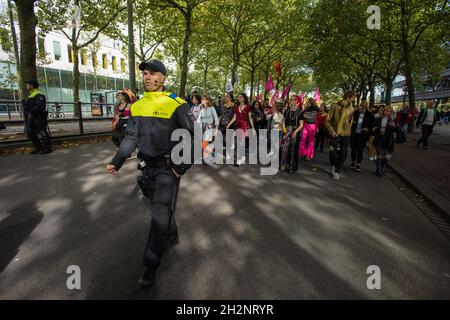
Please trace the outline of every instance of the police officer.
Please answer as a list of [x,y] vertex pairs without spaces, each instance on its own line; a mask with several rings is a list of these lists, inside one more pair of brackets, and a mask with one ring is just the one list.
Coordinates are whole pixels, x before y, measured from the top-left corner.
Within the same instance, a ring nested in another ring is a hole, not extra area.
[[[46,98],[39,90],[39,83],[33,80],[31,80],[26,82],[26,88],[29,93],[27,100],[23,101],[28,137],[32,141],[34,148],[31,152],[31,154],[45,154],[51,152],[50,137],[47,127],[47,123]],[[38,136],[39,134],[42,138],[42,143]]]
[[131,115],[128,120],[125,138],[113,159],[107,166],[107,172],[115,175],[137,146],[139,152],[137,156],[145,162],[143,169],[144,183],[147,190],[152,212],[151,227],[144,255],[143,262],[145,269],[138,283],[145,286],[151,286],[154,282],[156,270],[160,264],[162,253],[172,245],[178,243],[178,232],[174,214],[178,189],[181,176],[191,167],[192,163],[186,163],[176,164],[171,161],[171,150],[178,142],[171,141],[172,131],[179,128],[187,129],[191,137],[191,143],[189,147],[193,148],[194,118],[186,101],[169,92],[164,91],[164,84],[167,74],[165,66],[158,59],[140,63],[139,68],[142,72],[145,89],[143,97],[131,106]]

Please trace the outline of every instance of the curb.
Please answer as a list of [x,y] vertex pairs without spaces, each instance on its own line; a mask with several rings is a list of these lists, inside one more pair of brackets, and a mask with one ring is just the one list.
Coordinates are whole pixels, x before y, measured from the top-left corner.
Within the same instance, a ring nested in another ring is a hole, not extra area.
[[[94,133],[90,133],[81,135],[80,134],[51,137],[51,141],[52,145],[58,145],[62,144],[66,141],[81,141],[88,140],[95,137],[102,137],[111,136],[112,132],[98,132]],[[15,141],[0,143],[0,151],[9,150],[24,147],[31,147],[33,146],[30,140],[19,140]]]
[[412,174],[405,169],[401,168],[401,167],[388,162],[387,166],[392,170],[399,175],[402,180],[419,193],[422,194],[425,199],[432,203],[435,208],[439,210],[445,220],[446,219],[450,224],[450,202],[443,196],[435,191],[430,187],[426,184],[421,181]]

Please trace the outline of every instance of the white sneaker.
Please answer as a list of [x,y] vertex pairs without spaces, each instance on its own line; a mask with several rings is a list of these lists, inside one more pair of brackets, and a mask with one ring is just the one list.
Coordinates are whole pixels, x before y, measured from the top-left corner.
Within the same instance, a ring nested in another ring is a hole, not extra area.
[[272,157],[274,154],[272,151],[268,154],[268,157]]
[[369,157],[369,161],[374,161],[374,158],[373,157]]
[[332,173],[333,179],[338,180],[340,179],[340,177],[339,173],[335,172]]
[[236,162],[238,163],[236,164],[241,165],[243,163],[245,163],[245,157],[242,158]]

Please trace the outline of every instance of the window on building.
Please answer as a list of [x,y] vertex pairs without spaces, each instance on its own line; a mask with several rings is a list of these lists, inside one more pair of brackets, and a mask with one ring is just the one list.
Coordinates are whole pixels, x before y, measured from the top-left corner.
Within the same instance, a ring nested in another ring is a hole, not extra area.
[[112,56],[112,67],[113,71],[117,71],[117,64],[116,57],[114,56]]
[[67,46],[68,55],[68,59],[69,63],[73,63],[74,61],[74,54],[73,47],[70,45]]
[[98,64],[98,61],[96,52],[92,52],[92,64],[94,68],[97,68]]
[[54,58],[56,61],[60,61],[61,59],[61,47],[60,42],[56,41],[53,41],[54,54]]
[[86,49],[82,49],[80,52],[80,55],[81,65],[87,65],[87,53]]
[[107,56],[106,54],[102,54],[102,63],[103,69],[108,69]]
[[0,42],[2,47],[4,51],[11,51],[12,46],[11,41],[8,30],[4,28],[0,28]]
[[45,50],[45,38],[41,37],[39,37],[38,40],[38,50],[39,56],[44,57],[45,57],[46,53]]
[[123,58],[121,58],[121,72],[124,73],[126,72],[125,67],[125,59]]

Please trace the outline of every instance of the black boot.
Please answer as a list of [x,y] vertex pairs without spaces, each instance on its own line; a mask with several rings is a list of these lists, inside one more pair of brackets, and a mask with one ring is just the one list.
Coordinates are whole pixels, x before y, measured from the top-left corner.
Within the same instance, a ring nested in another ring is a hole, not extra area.
[[376,175],[380,177],[384,176],[383,175],[382,166],[382,159],[380,159],[377,155],[376,166],[377,166],[376,171]]
[[154,284],[156,271],[156,268],[150,267],[146,267],[138,282],[139,284],[143,286],[150,287]]

